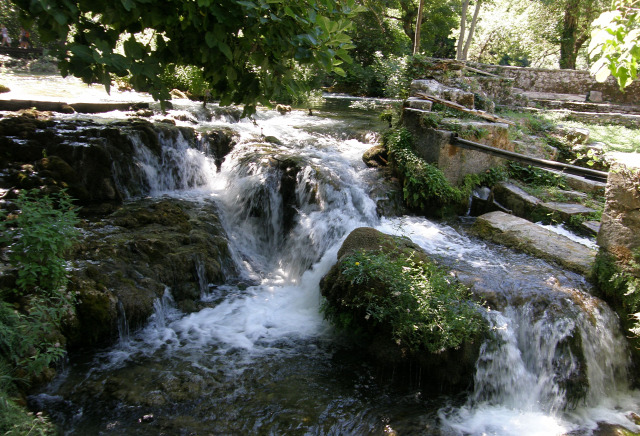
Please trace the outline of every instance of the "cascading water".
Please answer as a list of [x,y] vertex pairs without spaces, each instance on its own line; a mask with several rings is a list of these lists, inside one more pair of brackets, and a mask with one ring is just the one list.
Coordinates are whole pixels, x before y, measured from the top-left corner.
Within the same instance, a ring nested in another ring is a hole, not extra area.
[[[586,285],[581,277],[525,255],[480,242],[451,227],[415,217],[379,218],[368,185],[377,173],[363,164],[360,156],[370,146],[359,131],[346,121],[294,112],[285,116],[268,111],[258,112],[255,124],[246,120],[231,124],[224,120],[203,121],[197,129],[234,128],[239,142],[218,170],[213,157],[181,137],[160,140],[161,153],[152,153],[144,143],[136,144],[136,166],[150,196],[170,195],[195,202],[212,198],[220,208],[235,261],[246,286],[231,284],[214,287],[204,282],[200,263],[195,259],[195,272],[206,308],[186,315],[175,308],[169,290],[157,304],[147,327],[129,335],[128,341],[83,360],[78,356],[46,393],[34,397],[69,434],[384,434],[472,434],[519,435],[588,434],[601,420],[637,429],[624,414],[639,407],[640,398],[628,390],[626,350],[615,317],[605,305],[584,292]],[[404,234],[485,293],[490,309],[487,314],[493,328],[477,363],[474,391],[466,397],[425,398],[416,387],[398,387],[377,376],[374,368],[328,326],[320,313],[319,281],[335,261],[340,243],[352,229],[368,225],[388,233]]]

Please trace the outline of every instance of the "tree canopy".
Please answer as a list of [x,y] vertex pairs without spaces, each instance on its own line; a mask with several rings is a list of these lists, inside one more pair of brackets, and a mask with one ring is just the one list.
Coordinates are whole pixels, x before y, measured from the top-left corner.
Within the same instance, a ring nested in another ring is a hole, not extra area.
[[299,85],[294,78],[295,64],[310,64],[342,75],[341,62],[352,60],[347,51],[352,46],[347,32],[351,23],[350,18],[359,10],[353,0],[51,0],[12,0],[22,10],[23,20],[35,24],[43,42],[58,42],[57,53],[62,74],[80,77],[87,83],[102,83],[108,91],[115,76],[129,76],[133,89],[150,92],[157,100],[169,99],[169,89],[163,72],[167,65],[192,66],[201,69],[203,77],[211,86],[211,96],[224,104],[245,104],[245,112],[254,112],[256,103],[265,103],[283,92],[295,92]]

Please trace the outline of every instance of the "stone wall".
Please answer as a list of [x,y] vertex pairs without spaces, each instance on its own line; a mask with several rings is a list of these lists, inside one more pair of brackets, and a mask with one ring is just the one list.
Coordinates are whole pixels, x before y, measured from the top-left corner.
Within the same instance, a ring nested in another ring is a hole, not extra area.
[[428,113],[417,109],[404,108],[402,123],[412,135],[416,154],[426,161],[436,166],[442,171],[449,182],[454,185],[460,185],[467,174],[477,174],[482,173],[491,168],[503,165],[505,161],[500,158],[484,153],[455,146],[451,142],[453,131],[458,132],[460,136],[473,141],[510,151],[514,151],[514,144],[508,140],[507,124],[486,122],[464,121],[453,119],[443,120],[442,125],[444,130],[436,129],[424,121]]
[[586,95],[591,91],[597,91],[602,92],[604,101],[608,102],[626,104],[637,104],[640,100],[640,81],[635,81],[625,89],[625,92],[621,92],[615,79],[611,77],[603,83],[598,83],[586,70],[556,70],[536,68],[479,64],[469,62],[468,65],[493,74],[513,79],[512,86],[526,91],[535,92],[556,93]]
[[614,255],[618,262],[627,263],[633,258],[633,252],[640,249],[640,176],[637,169],[631,170],[620,164],[615,164],[609,173],[606,191],[606,202],[601,222],[601,226],[598,236],[598,243],[601,248]]

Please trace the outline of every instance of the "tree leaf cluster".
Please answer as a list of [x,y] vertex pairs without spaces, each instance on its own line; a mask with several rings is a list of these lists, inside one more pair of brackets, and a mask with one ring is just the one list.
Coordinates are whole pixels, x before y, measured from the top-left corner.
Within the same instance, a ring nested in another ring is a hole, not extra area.
[[615,77],[621,90],[638,77],[638,62],[640,58],[640,0],[619,0],[614,3],[615,9],[604,12],[593,22],[593,29],[589,46],[589,54],[593,59],[597,59],[590,69],[597,81],[603,82],[611,75]]
[[21,8],[26,21],[36,22],[43,42],[59,42],[57,51],[62,75],[74,75],[89,83],[102,83],[108,91],[114,78],[128,76],[134,89],[149,92],[158,100],[168,100],[170,90],[162,73],[169,64],[199,68],[204,79],[211,87],[211,97],[220,101],[222,105],[244,104],[246,113],[254,112],[256,103],[269,103],[270,98],[283,92],[296,93],[298,85],[293,74],[296,64],[307,64],[343,75],[341,64],[351,60],[347,50],[352,47],[347,31],[351,25],[350,18],[360,9],[353,0],[310,0],[300,1],[264,0],[106,0],[81,1],[59,0],[15,0],[15,4]]

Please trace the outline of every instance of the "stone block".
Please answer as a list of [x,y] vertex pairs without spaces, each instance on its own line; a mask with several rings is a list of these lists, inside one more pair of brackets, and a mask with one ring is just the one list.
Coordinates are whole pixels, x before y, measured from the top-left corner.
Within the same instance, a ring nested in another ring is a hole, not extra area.
[[596,103],[600,103],[603,102],[603,92],[599,91],[590,90],[587,94],[587,101]]
[[640,175],[637,168],[629,169],[622,164],[616,163],[611,168],[606,189],[606,200],[601,222],[601,226],[598,236],[598,244],[604,249],[613,254],[619,261],[629,261],[633,252],[640,249]]
[[418,92],[437,97],[457,103],[470,109],[474,109],[474,94],[457,88],[446,86],[435,80],[431,79],[427,80],[413,80],[410,87],[410,96],[415,97]]
[[527,193],[519,187],[511,183],[505,182],[498,182],[493,188],[493,197],[495,202],[496,202],[506,209],[511,211],[515,215],[519,217],[530,217],[539,206],[541,202],[539,199]]
[[403,104],[404,108],[409,108],[418,109],[426,111],[431,111],[433,103],[427,100],[415,97],[409,97]]
[[454,185],[460,185],[467,174],[475,174],[482,173],[494,167],[503,165],[505,161],[500,158],[476,151],[461,148],[451,144],[453,130],[475,132],[480,134],[481,138],[471,136],[468,139],[506,150],[513,151],[513,144],[508,140],[507,125],[499,123],[460,121],[457,127],[451,125],[442,129],[433,129],[431,120],[425,121],[424,112],[406,107],[403,113],[403,125],[412,133],[416,154],[428,162],[436,166],[442,171],[449,182]]
[[577,272],[586,276],[590,276],[592,267],[595,257],[595,251],[577,242],[521,218],[501,212],[492,212],[478,217],[472,228],[475,233],[484,238],[500,244],[516,248],[538,257],[556,262],[564,267]]

